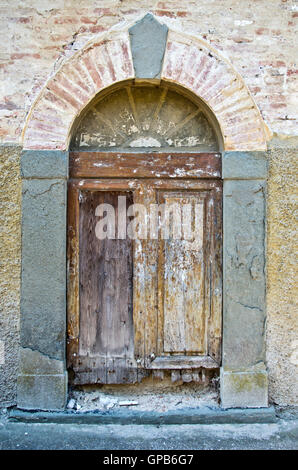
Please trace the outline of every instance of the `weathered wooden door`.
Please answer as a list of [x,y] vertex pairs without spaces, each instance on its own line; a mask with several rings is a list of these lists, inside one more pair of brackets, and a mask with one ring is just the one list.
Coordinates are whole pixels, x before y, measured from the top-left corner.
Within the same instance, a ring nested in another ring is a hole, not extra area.
[[[221,304],[222,300],[221,221],[221,156],[215,153],[205,154],[154,153],[136,154],[89,152],[72,152],[70,162],[71,178],[69,184],[68,217],[68,366],[73,372],[72,383],[129,383],[137,381],[152,371],[170,370],[174,378],[182,371],[189,371],[193,376],[202,368],[218,368],[221,360]],[[114,223],[104,228],[109,232],[106,237],[98,236],[99,228],[103,227],[103,218],[109,213]],[[127,216],[120,218],[120,208]]]

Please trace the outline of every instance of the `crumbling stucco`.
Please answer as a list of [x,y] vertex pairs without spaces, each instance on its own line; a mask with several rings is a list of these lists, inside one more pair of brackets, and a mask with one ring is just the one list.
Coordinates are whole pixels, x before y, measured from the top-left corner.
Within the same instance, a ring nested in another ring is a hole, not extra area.
[[298,403],[298,364],[297,360],[298,350],[297,280],[297,219],[294,214],[297,209],[297,176],[298,172],[297,153],[297,148],[291,148],[291,139],[287,142],[274,144],[284,146],[273,148],[269,153],[269,177],[268,181],[267,220],[267,360],[269,372],[269,394],[271,401],[282,405]]
[[4,353],[0,366],[0,404],[6,405],[15,404],[19,340],[20,268],[21,242],[20,210],[21,194],[21,185],[19,165],[20,161],[20,147],[10,146],[0,146],[0,259],[0,341],[3,341]]

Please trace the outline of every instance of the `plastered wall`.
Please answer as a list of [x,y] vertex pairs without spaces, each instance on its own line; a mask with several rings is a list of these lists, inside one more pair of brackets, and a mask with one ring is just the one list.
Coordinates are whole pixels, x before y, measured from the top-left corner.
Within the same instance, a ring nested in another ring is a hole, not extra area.
[[267,361],[269,372],[269,387],[271,400],[279,404],[297,404],[298,398],[298,325],[297,302],[297,176],[298,172],[297,155],[296,138],[288,141],[272,143],[272,149],[269,153],[269,167],[267,213],[267,343]]
[[0,403],[10,405],[15,399],[19,341],[20,291],[21,247],[21,222],[20,218],[21,210],[21,186],[20,171],[19,167],[21,148],[13,146],[0,146],[0,343],[1,350],[0,361]]

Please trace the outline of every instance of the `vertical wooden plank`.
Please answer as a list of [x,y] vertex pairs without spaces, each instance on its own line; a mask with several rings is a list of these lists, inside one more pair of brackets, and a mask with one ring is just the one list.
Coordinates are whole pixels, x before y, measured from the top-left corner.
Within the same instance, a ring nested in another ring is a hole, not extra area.
[[209,276],[210,282],[210,297],[208,323],[208,353],[216,362],[220,363],[221,359],[222,327],[222,182],[218,181],[216,186],[210,193],[209,205],[210,209],[210,222],[208,222],[212,228],[212,235],[210,243],[210,272]]
[[78,196],[79,192],[77,186],[72,181],[68,185],[68,208],[67,212],[68,222],[67,260],[67,366],[71,367],[78,354],[79,330],[79,222],[79,205]]
[[192,225],[196,227],[195,232],[195,240],[191,242],[186,241],[183,243],[185,264],[183,276],[183,288],[185,320],[185,351],[189,353],[206,354],[205,339],[205,303],[204,280],[204,262],[203,239],[205,230],[204,221],[205,204],[200,194],[184,198],[185,202],[192,203]]
[[[157,351],[157,248],[158,244],[157,240],[150,239],[149,234],[149,223],[147,223],[148,232],[147,239],[135,239],[134,244],[134,340],[135,356],[139,364],[143,366],[150,364],[151,360],[155,358]],[[156,190],[143,180],[134,192],[134,203],[142,204],[146,207],[147,213],[147,222],[149,222],[149,218],[150,204],[156,203]]]

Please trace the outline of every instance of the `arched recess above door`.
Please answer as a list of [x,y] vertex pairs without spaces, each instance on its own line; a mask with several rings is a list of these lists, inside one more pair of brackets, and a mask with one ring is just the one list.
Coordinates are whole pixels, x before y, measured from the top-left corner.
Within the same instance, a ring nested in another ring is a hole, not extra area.
[[95,98],[90,104],[74,125],[70,146],[70,150],[134,150],[160,149],[167,150],[188,150],[208,152],[218,151],[221,146],[218,142],[220,135],[219,126],[211,122],[212,117],[208,116],[204,105],[196,100],[192,100],[180,93],[165,84],[158,86],[148,85],[127,85]]
[[[98,93],[115,84],[136,79],[132,55],[128,24],[123,31],[115,30],[95,37],[64,63],[56,73],[49,78],[29,111],[23,133],[23,145],[25,149],[47,149],[68,150],[72,127],[77,117]],[[266,150],[266,143],[270,136],[269,132],[251,95],[242,78],[229,61],[212,48],[206,41],[169,30],[158,82],[170,82],[187,90],[202,100],[218,122],[224,144],[223,150]]]

